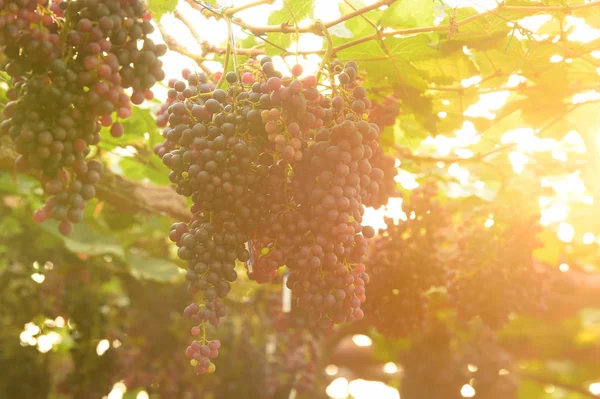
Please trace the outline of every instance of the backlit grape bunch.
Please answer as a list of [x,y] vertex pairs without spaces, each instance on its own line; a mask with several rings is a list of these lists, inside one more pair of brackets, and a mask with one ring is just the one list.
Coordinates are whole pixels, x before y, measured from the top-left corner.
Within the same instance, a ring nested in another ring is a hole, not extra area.
[[[167,51],[164,45],[158,45],[146,36],[154,31],[144,4],[138,0],[78,0],[49,2],[44,0],[1,0],[0,5],[0,47],[8,62],[2,67],[12,78],[12,87],[8,94],[11,101],[5,106],[1,132],[13,138],[18,153],[17,166],[20,170],[33,169],[39,171],[44,182],[45,193],[52,196],[43,208],[35,213],[35,220],[40,221],[50,218],[60,221],[59,231],[67,235],[72,229],[72,224],[81,221],[86,201],[94,197],[96,184],[102,171],[102,165],[95,161],[86,160],[92,146],[98,144],[101,126],[109,127],[113,137],[123,136],[123,128],[119,121],[131,115],[131,103],[140,104],[147,98],[152,98],[151,87],[165,77],[159,57]],[[131,95],[124,93],[127,88],[133,89]]]
[[[379,208],[386,205],[390,198],[402,196],[396,188],[396,183],[395,178],[398,173],[398,170],[396,166],[396,159],[393,157],[384,153],[383,148],[380,147],[375,150],[370,161],[373,168],[371,178],[381,179],[378,185],[378,191],[375,193],[369,193],[363,205],[375,208]],[[377,176],[373,176],[373,174],[378,174],[383,172],[383,177]]]
[[402,337],[424,329],[428,313],[427,299],[424,294],[430,288],[444,285],[445,266],[439,255],[439,251],[444,239],[443,233],[448,226],[447,216],[442,206],[433,198],[437,191],[435,183],[427,183],[413,191],[409,201],[404,202],[402,208],[407,218],[396,223],[391,219],[386,220],[387,228],[379,233],[370,247],[366,263],[369,268],[370,281],[368,286],[370,291],[369,300],[365,305],[366,319],[388,337]]
[[411,399],[422,399],[437,398],[460,399],[464,397],[461,392],[465,384],[469,384],[480,397],[492,399],[514,399],[518,397],[518,382],[513,369],[513,360],[492,332],[480,324],[458,334],[449,330],[449,328],[436,322],[434,327],[430,328],[415,340],[411,348],[402,358],[404,373],[401,389],[402,398]]
[[[274,329],[277,333],[276,338],[276,350],[274,354],[278,367],[289,385],[299,393],[310,393],[316,395],[314,391],[317,387],[315,383],[321,376],[322,370],[318,365],[318,352],[317,344],[322,331],[318,327],[316,322],[308,317],[308,313],[292,302],[289,312],[283,312],[282,292],[277,290],[265,297],[267,316]],[[292,380],[288,376],[293,376]]]
[[276,286],[269,285],[268,290],[259,290],[243,309],[244,315],[241,326],[227,318],[223,323],[222,348],[219,360],[219,372],[203,383],[200,397],[209,396],[219,399],[243,397],[250,399],[274,399],[296,397],[316,399],[324,397],[325,392],[322,388],[323,369],[319,365],[317,343],[309,330],[302,327],[284,328],[278,321],[281,317],[281,303],[277,304],[275,298],[281,298],[281,292],[275,294]]
[[264,222],[268,201],[263,189],[265,179],[256,170],[260,153],[259,138],[266,139],[266,133],[258,115],[258,125],[253,117],[254,96],[251,101],[247,92],[242,90],[236,93],[234,84],[228,91],[214,88],[205,76],[183,70],[184,80],[170,81],[169,106],[159,116],[159,124],[167,124],[163,134],[166,141],[155,148],[157,153],[171,170],[169,177],[177,192],[192,199],[192,219],[187,223],[177,223],[172,226],[170,237],[179,247],[178,256],[188,263],[187,277],[190,292],[200,298],[185,309],[184,315],[193,322],[192,335],[201,338],[192,343],[186,351],[197,374],[214,372],[214,353],[201,348],[220,343],[206,339],[208,322],[217,327],[227,310],[220,300],[230,291],[230,283],[236,280],[235,262],[250,260],[246,245],[253,228]]
[[394,125],[397,118],[400,113],[400,102],[396,95],[391,96],[373,101],[371,113],[369,115],[369,121],[377,124],[382,132],[386,127]]
[[[235,261],[245,262],[250,278],[260,282],[272,281],[283,264],[289,268],[288,286],[292,291],[297,306],[305,311],[313,322],[326,329],[334,324],[363,318],[361,303],[365,301],[365,284],[368,280],[363,260],[373,229],[361,226],[365,201],[378,193],[383,182],[385,172],[370,163],[378,148],[378,125],[367,122],[370,103],[365,90],[357,84],[357,63],[333,61],[328,67],[335,80],[334,90],[327,92],[314,75],[299,78],[303,72],[301,65],[293,66],[290,77],[276,71],[270,58],[265,56],[259,61],[251,60],[234,72],[228,72],[221,83],[213,86],[206,76],[185,70],[181,80],[170,82],[169,100],[158,115],[158,125],[164,125],[164,142],[154,149],[171,170],[169,177],[178,193],[192,199],[192,221],[173,224],[170,237],[179,247],[179,257],[188,263],[189,291],[196,296],[196,301],[186,308],[185,315],[193,322],[192,335],[202,338],[187,349],[198,374],[214,371],[213,357],[198,346],[208,345],[207,324],[217,325],[226,311],[220,300],[225,297],[236,277]],[[228,89],[220,89],[226,81]]]
[[535,271],[532,252],[542,245],[537,237],[540,227],[535,218],[524,217],[513,209],[500,209],[493,214],[482,217],[474,217],[461,227],[461,235],[458,240],[458,250],[449,263],[449,271],[447,284],[449,297],[456,307],[459,317],[465,320],[478,316],[491,327],[501,327],[506,323],[511,313],[527,313],[543,311],[545,307],[543,278]]

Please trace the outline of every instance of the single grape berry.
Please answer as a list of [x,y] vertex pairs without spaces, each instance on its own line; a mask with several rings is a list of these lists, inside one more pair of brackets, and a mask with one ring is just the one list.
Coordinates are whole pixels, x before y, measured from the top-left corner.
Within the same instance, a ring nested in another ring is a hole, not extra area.
[[237,76],[235,72],[228,72],[226,75],[226,79],[228,83],[233,84],[236,82],[237,82]]
[[303,72],[303,68],[300,64],[296,64],[292,67],[291,71],[293,75],[297,77],[301,75]]

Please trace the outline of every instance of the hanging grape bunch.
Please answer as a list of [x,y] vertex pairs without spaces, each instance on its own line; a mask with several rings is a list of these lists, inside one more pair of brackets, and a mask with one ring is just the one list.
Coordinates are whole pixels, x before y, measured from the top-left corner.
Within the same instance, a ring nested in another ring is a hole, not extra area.
[[[282,388],[293,389],[300,393],[309,393],[314,397],[319,396],[315,391],[318,386],[314,383],[322,377],[322,369],[318,367],[318,357],[319,351],[317,345],[320,330],[314,321],[307,317],[306,312],[298,308],[293,301],[288,312],[283,311],[282,291],[276,292],[266,295],[265,300],[267,317],[272,327],[278,333],[273,335],[275,348],[274,353],[275,360],[284,377],[278,379],[285,381]],[[276,286],[282,287],[278,283]]]
[[399,173],[396,164],[396,158],[393,157],[384,153],[383,148],[379,147],[374,152],[370,161],[373,168],[370,177],[379,179],[379,176],[372,176],[375,174],[379,174],[383,171],[383,176],[378,184],[378,191],[375,193],[369,193],[363,205],[375,208],[379,208],[388,204],[390,198],[402,196],[396,188],[395,176]]
[[424,329],[428,313],[426,291],[432,287],[444,285],[445,269],[438,252],[443,242],[443,232],[448,226],[448,220],[444,209],[434,199],[437,189],[434,183],[428,183],[412,191],[410,201],[405,200],[402,209],[408,218],[395,223],[391,218],[386,220],[387,228],[379,234],[370,247],[366,263],[369,267],[370,277],[369,287],[371,294],[366,306],[367,320],[387,336],[396,337],[404,337],[410,334]]
[[479,316],[483,322],[494,328],[503,327],[511,313],[529,313],[543,311],[545,307],[543,278],[535,271],[532,252],[541,245],[537,237],[539,226],[535,218],[524,218],[512,209],[502,209],[494,216],[493,225],[484,227],[485,218],[475,217],[467,222],[461,227],[457,253],[450,261],[447,285],[450,299],[454,304],[461,319],[466,320]]
[[[77,0],[67,1],[4,0],[0,17],[0,47],[8,59],[3,68],[12,78],[13,87],[8,93],[10,101],[4,109],[5,120],[1,124],[2,134],[7,134],[14,140],[19,157],[16,162],[20,170],[30,169],[40,174],[44,184],[45,193],[51,196],[43,208],[35,212],[34,219],[39,222],[51,218],[60,221],[59,229],[64,235],[71,232],[72,224],[82,221],[85,203],[95,196],[95,188],[102,172],[102,164],[94,160],[86,160],[92,146],[99,144],[101,126],[109,127],[113,138],[122,136],[123,128],[119,121],[131,115],[131,103],[140,104],[147,98],[152,98],[151,87],[165,76],[158,58],[167,51],[164,45],[157,45],[146,36],[154,31],[143,3],[138,0]],[[130,97],[124,92],[129,87],[133,92]]]
[[484,325],[475,325],[459,334],[450,331],[448,326],[436,322],[416,339],[411,348],[402,358],[404,373],[401,391],[402,398],[413,399],[446,398],[459,399],[464,397],[461,393],[461,388],[466,384],[472,385],[477,396],[491,399],[502,398],[513,399],[518,397],[518,382],[513,369],[513,360],[489,328]]
[[[385,175],[383,171],[371,165],[370,159],[378,149],[378,126],[367,121],[370,103],[365,90],[356,83],[357,63],[333,61],[329,68],[336,81],[330,93],[321,89],[317,76],[312,75],[299,79],[303,68],[298,64],[291,69],[292,76],[285,76],[275,69],[269,56],[258,61],[252,60],[239,68],[238,73],[228,72],[214,88],[206,76],[185,70],[182,75],[184,80],[170,82],[169,98],[157,118],[157,123],[164,126],[164,142],[154,149],[171,170],[169,177],[179,194],[192,198],[192,220],[172,225],[170,237],[179,247],[179,257],[188,263],[189,291],[199,299],[186,308],[184,315],[193,322],[192,335],[200,337],[186,349],[197,374],[213,372],[220,342],[207,339],[207,324],[218,325],[226,310],[221,301],[230,290],[230,283],[236,279],[235,261],[245,262],[250,277],[260,282],[269,282],[285,264],[291,272],[287,282],[299,307],[323,328],[329,328],[335,323],[360,319],[364,316],[360,306],[365,300],[365,283],[368,279],[362,260],[373,229],[361,226],[365,202],[369,196],[376,195]],[[226,90],[220,88],[225,81],[229,85]]]
[[382,132],[387,127],[394,125],[398,116],[400,115],[400,101],[395,93],[394,95],[373,101],[372,105],[372,109],[369,116],[369,121],[377,124]]

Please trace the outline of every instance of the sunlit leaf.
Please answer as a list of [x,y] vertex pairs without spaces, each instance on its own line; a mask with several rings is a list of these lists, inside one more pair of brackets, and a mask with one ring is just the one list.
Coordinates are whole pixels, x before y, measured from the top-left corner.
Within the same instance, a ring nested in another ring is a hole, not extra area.
[[149,9],[153,15],[155,19],[159,20],[164,14],[169,13],[174,11],[177,5],[177,0],[148,0],[147,3]]
[[129,259],[129,263],[132,275],[139,279],[148,279],[165,282],[177,280],[180,275],[178,266],[175,264],[166,260],[141,256],[137,255],[132,255]]
[[[283,7],[279,10],[272,12],[267,20],[270,25],[296,26],[305,19],[312,16],[315,4],[315,0],[283,0]],[[276,33],[268,33],[267,38],[269,42],[266,47],[268,54],[276,54],[281,53],[281,48],[287,50],[292,44],[295,39],[292,34]]]
[[76,254],[83,254],[92,256],[109,254],[114,255],[119,257],[123,257],[125,253],[124,248],[113,238],[103,231],[97,231],[91,223],[82,223],[74,224],[73,232],[68,236],[62,236],[58,231],[58,221],[49,220],[41,224],[42,228],[51,234],[61,239],[64,243],[67,249]]
[[395,2],[384,11],[381,21],[383,25],[395,28],[399,28],[403,27],[408,28],[422,26],[428,26],[433,25],[434,15],[434,0],[401,0]]

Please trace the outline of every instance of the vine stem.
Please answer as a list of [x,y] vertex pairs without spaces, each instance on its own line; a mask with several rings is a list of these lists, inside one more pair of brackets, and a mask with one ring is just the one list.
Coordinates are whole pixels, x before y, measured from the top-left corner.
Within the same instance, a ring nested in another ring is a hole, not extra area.
[[229,65],[230,58],[232,50],[232,43],[231,39],[232,31],[232,27],[231,20],[227,17],[228,33],[227,50],[225,55],[225,59],[223,65],[223,72],[219,80],[216,85],[215,89],[219,89],[222,85],[225,80],[225,76],[226,76]]
[[[228,35],[228,46],[229,51],[227,53],[231,53],[233,58],[234,72],[238,78],[238,82],[241,84],[242,80],[241,79],[241,74],[238,70],[238,65],[236,46],[235,41],[235,37],[232,26],[231,18],[227,17],[226,16],[226,20],[229,34]],[[235,101],[234,104],[235,106]]]
[[453,156],[443,156],[421,155],[411,153],[404,148],[396,145],[395,148],[398,152],[398,159],[403,160],[411,160],[417,162],[441,162],[449,164],[456,163],[478,163],[495,154],[515,148],[514,142],[506,145],[499,146],[486,152],[480,152],[468,158],[457,157]]
[[330,34],[328,30],[327,26],[320,21],[316,21],[313,27],[316,29],[319,28],[325,37],[327,41],[327,49],[321,61],[316,78],[317,84],[319,81],[322,73],[326,66],[331,60],[333,52],[333,42]]
[[241,11],[252,8],[262,5],[268,5],[272,4],[276,1],[274,0],[256,0],[246,4],[226,9],[223,13],[224,16],[227,17],[231,16]]
[[[234,24],[239,24],[250,31],[254,34],[275,33],[310,33],[313,31],[311,26],[303,27],[297,27],[283,24],[283,25],[254,26],[246,24],[238,18],[233,19]],[[366,6],[344,15],[332,21],[323,24],[327,27],[329,28],[344,22],[354,17],[383,6],[388,6],[394,3],[397,0],[380,0],[370,5]]]
[[202,335],[201,339],[202,345],[206,345],[207,340],[206,339],[206,322],[203,320],[200,325]]
[[[569,13],[578,10],[597,7],[600,7],[600,1],[592,1],[592,2],[579,5],[574,5],[569,7],[561,6],[506,6],[501,3],[496,9],[488,10],[455,22],[451,24],[424,27],[412,28],[384,32],[380,35],[387,37],[398,35],[402,35],[442,31],[447,31],[450,29],[462,26],[466,24],[480,19],[490,15],[497,15],[502,12],[518,12],[528,14],[535,14],[541,12],[558,12]],[[378,34],[373,34],[340,45],[335,48],[334,53],[367,41],[380,39]]]

